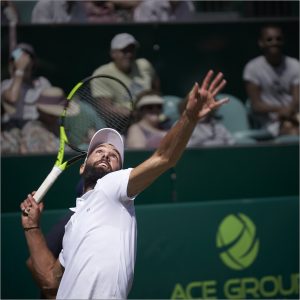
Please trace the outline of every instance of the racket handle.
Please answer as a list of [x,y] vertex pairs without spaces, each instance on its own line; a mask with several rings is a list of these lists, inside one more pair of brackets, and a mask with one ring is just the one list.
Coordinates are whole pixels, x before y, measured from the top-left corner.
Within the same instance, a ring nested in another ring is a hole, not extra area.
[[56,166],[55,165],[49,174],[36,192],[33,197],[38,204],[41,201],[49,189],[53,184],[57,178],[62,172],[62,170],[58,167]]

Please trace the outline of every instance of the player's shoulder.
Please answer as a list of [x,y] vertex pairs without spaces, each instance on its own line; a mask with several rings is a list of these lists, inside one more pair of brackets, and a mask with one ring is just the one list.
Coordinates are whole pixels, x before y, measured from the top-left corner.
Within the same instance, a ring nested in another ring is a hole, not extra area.
[[126,177],[126,175],[127,175],[131,172],[132,168],[125,168],[127,169],[122,169],[112,172],[111,172],[103,177],[103,179],[110,180],[115,180],[115,178],[118,178],[118,180],[124,177]]

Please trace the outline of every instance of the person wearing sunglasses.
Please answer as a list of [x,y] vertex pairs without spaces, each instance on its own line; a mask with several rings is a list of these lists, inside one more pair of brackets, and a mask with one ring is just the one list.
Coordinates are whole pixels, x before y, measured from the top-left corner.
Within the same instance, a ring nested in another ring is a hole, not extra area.
[[256,128],[262,128],[266,129],[275,137],[282,134],[298,134],[299,118],[299,70],[300,65],[297,59],[285,55],[283,51],[284,43],[284,37],[282,29],[276,25],[265,25],[261,30],[258,42],[262,55],[255,58],[248,62],[244,68],[243,75],[252,112],[253,122]]

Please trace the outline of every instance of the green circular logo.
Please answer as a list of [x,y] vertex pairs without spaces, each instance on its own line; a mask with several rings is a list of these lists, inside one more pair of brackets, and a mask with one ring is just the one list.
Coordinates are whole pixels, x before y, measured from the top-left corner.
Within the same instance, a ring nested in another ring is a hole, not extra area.
[[256,227],[254,223],[245,215],[241,213],[236,214],[232,214],[225,217],[219,226],[216,241],[217,246],[220,250],[220,257],[224,264],[230,268],[236,270],[242,270],[250,266],[254,261],[258,253],[259,247],[259,240],[256,236]]

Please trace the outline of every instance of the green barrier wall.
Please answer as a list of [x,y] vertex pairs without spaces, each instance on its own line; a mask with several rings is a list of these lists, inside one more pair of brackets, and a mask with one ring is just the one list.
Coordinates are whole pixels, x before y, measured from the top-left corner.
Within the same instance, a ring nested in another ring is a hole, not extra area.
[[[265,145],[250,147],[229,147],[203,148],[195,150],[186,150],[183,156],[175,168],[165,173],[150,187],[140,195],[137,205],[144,204],[200,201],[209,200],[240,199],[245,197],[249,198],[287,196],[298,195],[299,187],[299,145]],[[55,155],[35,156],[3,157],[1,166],[2,176],[1,180],[2,212],[13,212],[19,210],[19,205],[26,195],[40,185],[51,168],[55,160]],[[75,189],[79,179],[78,171],[79,163],[67,170],[61,175],[45,197],[46,209],[64,209],[73,206],[75,199]],[[126,151],[125,158],[125,167],[135,167],[151,155],[152,151]]]
[[[133,299],[174,299],[203,298],[207,299],[226,298],[236,299],[291,298],[299,298],[299,206],[298,197],[278,197],[276,198],[242,199],[231,201],[217,201],[176,204],[142,205],[136,207],[138,223],[138,250],[133,288],[129,296]],[[28,255],[25,240],[20,224],[19,212],[2,214],[1,275],[2,285],[1,298],[12,299],[24,299],[37,298],[39,293],[24,263]],[[45,233],[67,210],[46,211],[43,216],[42,225]]]
[[299,145],[268,145],[270,146],[236,147],[218,148],[198,150],[189,150],[182,158],[176,167],[177,180],[175,185],[176,189],[178,201],[192,201],[204,199],[212,200],[219,199],[228,199],[250,197],[268,197],[292,195],[298,195],[299,191]]

